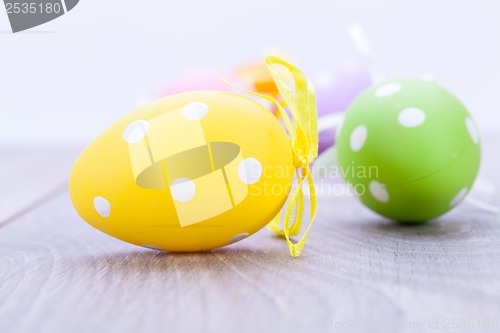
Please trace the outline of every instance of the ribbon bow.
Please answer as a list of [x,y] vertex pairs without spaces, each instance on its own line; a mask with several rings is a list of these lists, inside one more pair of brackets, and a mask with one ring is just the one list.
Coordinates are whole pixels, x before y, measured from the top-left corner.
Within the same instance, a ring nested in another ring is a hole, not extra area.
[[[318,136],[316,102],[312,85],[298,68],[275,56],[268,56],[265,60],[266,65],[283,99],[281,103],[272,97],[236,87],[248,93],[264,99],[274,104],[277,108],[276,117],[283,120],[284,127],[288,133],[291,143],[295,172],[298,182],[296,187],[292,190],[284,207],[268,225],[268,229],[286,238],[290,253],[293,257],[297,257],[301,254],[314,219],[316,211],[316,195],[310,165],[318,155]],[[304,203],[305,199],[303,187],[307,181],[310,197],[310,211],[309,224],[303,235],[297,243],[293,243],[289,237],[299,235],[301,229],[304,212]],[[294,90],[287,83],[289,78],[275,68],[276,64],[285,67],[293,78]],[[294,209],[295,213],[291,227],[290,225]],[[283,228],[281,228],[281,220],[284,213]],[[286,110],[285,106],[290,111],[291,119]]]
[[[278,103],[273,97],[262,96],[275,104],[278,109],[276,116],[283,119],[283,123],[289,135],[291,143],[295,170],[298,182],[296,186],[290,194],[283,210],[269,223],[268,228],[272,231],[286,238],[290,253],[293,257],[297,257],[301,254],[314,219],[316,211],[316,195],[310,165],[318,155],[318,136],[316,102],[312,85],[299,69],[279,58],[270,55],[265,61],[267,66],[284,101]],[[309,224],[303,235],[297,243],[292,243],[289,236],[295,236],[300,233],[304,212],[304,193],[303,186],[307,181],[310,195],[310,211]],[[293,79],[294,90],[288,85],[281,73],[275,69],[275,65],[284,66],[290,73]],[[290,119],[284,107],[288,107],[292,119]],[[294,209],[295,209],[294,223],[290,226]],[[281,229],[281,219],[284,212],[283,227]]]

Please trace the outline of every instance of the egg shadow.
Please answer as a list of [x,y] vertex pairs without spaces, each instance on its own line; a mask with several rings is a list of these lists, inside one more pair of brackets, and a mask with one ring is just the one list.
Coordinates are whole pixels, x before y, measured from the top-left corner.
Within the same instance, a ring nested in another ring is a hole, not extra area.
[[252,268],[255,269],[255,263],[259,262],[263,265],[269,264],[268,261],[272,261],[281,257],[285,258],[288,253],[281,250],[275,249],[259,250],[240,247],[241,248],[220,248],[211,250],[196,252],[167,252],[144,249],[140,249],[93,257],[82,258],[79,264],[93,267],[99,271],[108,271],[121,274],[133,274],[156,273],[172,274],[192,272],[219,272],[227,267],[240,270],[243,272]]
[[464,224],[463,221],[457,221],[456,219],[443,217],[422,222],[404,222],[381,218],[373,218],[362,224],[362,227],[365,231],[393,237],[416,238],[448,238],[462,235],[469,229],[468,224]]

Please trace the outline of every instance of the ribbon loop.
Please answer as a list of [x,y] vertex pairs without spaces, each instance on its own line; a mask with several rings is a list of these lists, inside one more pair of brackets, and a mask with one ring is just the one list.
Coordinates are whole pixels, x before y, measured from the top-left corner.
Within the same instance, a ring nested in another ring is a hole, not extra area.
[[[316,101],[312,85],[298,68],[275,56],[268,56],[265,61],[267,67],[283,99],[280,103],[271,96],[261,94],[237,87],[226,81],[229,85],[266,100],[277,106],[276,117],[281,120],[289,136],[293,157],[297,186],[292,190],[284,207],[268,225],[268,229],[277,234],[285,237],[292,257],[298,257],[302,252],[316,213],[316,195],[310,165],[318,155],[318,135]],[[300,234],[304,212],[304,204],[305,198],[304,187],[307,182],[310,202],[309,224],[303,235],[296,244],[291,241],[289,236],[296,236]],[[284,77],[283,72],[272,67],[278,65],[285,67],[292,77]],[[287,82],[292,78],[293,90]],[[280,226],[283,215],[283,228]],[[288,108],[289,114],[284,107]],[[293,215],[293,223],[291,223]]]
[[[283,119],[283,123],[289,135],[292,148],[294,165],[296,169],[297,185],[291,192],[283,210],[271,222],[267,227],[272,231],[286,238],[290,253],[293,257],[297,257],[301,254],[314,219],[316,211],[316,195],[310,165],[318,155],[318,136],[316,102],[312,85],[299,69],[279,58],[270,55],[265,62],[284,101],[279,103],[272,99],[278,108],[277,117]],[[289,236],[295,236],[300,233],[304,212],[304,186],[307,182],[309,190],[310,202],[309,224],[303,235],[296,244],[291,241]],[[282,74],[273,67],[277,65],[283,66],[290,72],[294,90],[289,86]],[[290,120],[284,107],[288,108],[292,119]],[[281,218],[284,210],[283,227],[281,229]],[[294,209],[296,214],[290,227]]]

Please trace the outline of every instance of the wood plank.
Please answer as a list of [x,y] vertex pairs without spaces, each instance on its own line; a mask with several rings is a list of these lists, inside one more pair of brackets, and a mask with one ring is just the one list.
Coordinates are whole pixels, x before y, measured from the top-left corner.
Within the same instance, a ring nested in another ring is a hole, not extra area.
[[66,182],[72,165],[80,149],[64,147],[57,148],[51,147],[35,147],[11,148],[1,147],[0,152],[0,193],[0,226],[33,207],[42,203],[54,195],[63,191],[66,186]]
[[[355,204],[322,202],[318,220],[304,255],[295,260],[289,257],[284,243],[264,230],[247,240],[221,250],[190,254],[170,254],[140,249],[108,237],[82,222],[71,209],[66,193],[3,228],[0,234],[0,332],[112,331],[129,332],[158,330],[199,332],[206,331],[232,332],[236,330],[245,332],[264,331],[283,332],[308,323],[348,322],[362,320],[371,325],[403,325],[407,321],[422,326],[439,319],[442,325],[452,318],[484,321],[497,319],[500,312],[500,220],[490,214],[478,214],[463,208],[434,223],[418,227],[405,227],[382,220]],[[374,332],[360,326],[348,332]],[[325,332],[321,327],[313,332]]]
[[[303,255],[295,260],[290,257],[284,242],[264,230],[244,241],[218,250],[189,254],[161,253],[129,245],[98,232],[81,220],[73,210],[67,192],[63,192],[45,204],[36,208],[0,229],[0,332],[136,332],[140,331],[183,332],[330,332],[500,332],[500,217],[463,205],[440,219],[424,225],[405,226],[385,220],[370,212],[353,200],[324,198],[320,200],[318,217]],[[492,172],[499,165],[492,143],[485,154],[484,174],[499,188],[500,178]],[[452,319],[469,326],[452,328]]]

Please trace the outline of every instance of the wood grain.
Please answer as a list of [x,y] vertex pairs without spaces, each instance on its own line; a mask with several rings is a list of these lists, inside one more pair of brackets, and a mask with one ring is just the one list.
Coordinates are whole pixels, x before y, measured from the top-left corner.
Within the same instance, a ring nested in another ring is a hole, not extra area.
[[61,147],[57,148],[37,147],[9,148],[2,147],[0,151],[0,226],[14,219],[21,214],[42,203],[56,194],[62,192],[66,186],[66,181],[72,165],[76,157],[79,150],[73,147]]
[[[0,229],[0,332],[319,332],[500,332],[500,217],[463,205],[438,220],[422,225],[403,225],[385,220],[368,211],[354,200],[321,198],[318,217],[303,255],[295,260],[290,257],[284,242],[264,230],[246,240],[219,250],[187,254],[162,253],[129,245],[99,232],[82,221],[71,208],[68,193],[64,191],[44,204],[26,213]],[[494,172],[499,164],[494,145],[487,149],[483,172],[499,189],[500,179]]]

